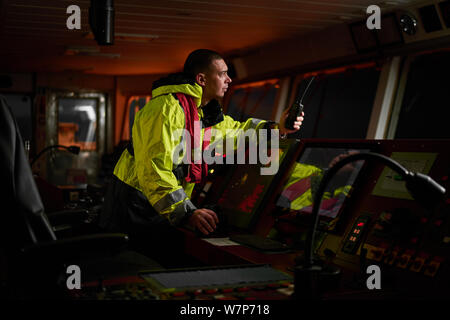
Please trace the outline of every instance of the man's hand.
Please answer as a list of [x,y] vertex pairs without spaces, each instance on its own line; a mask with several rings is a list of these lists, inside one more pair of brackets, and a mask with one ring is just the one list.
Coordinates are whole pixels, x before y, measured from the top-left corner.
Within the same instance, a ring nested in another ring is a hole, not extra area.
[[192,215],[188,220],[188,224],[201,232],[206,235],[212,232],[216,229],[216,225],[219,221],[217,216],[215,212],[209,209],[202,208],[194,211]]
[[289,112],[289,108],[285,110],[281,116],[280,122],[279,125],[280,134],[283,135],[293,133],[299,130],[301,126],[304,119],[304,112],[302,112],[301,116],[297,117],[297,118],[293,125],[294,129],[289,129],[285,127],[285,122]]

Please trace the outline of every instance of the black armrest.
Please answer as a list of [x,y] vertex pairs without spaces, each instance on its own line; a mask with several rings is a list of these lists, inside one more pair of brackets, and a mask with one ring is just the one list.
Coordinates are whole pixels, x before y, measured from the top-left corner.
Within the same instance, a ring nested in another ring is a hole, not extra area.
[[87,209],[71,209],[67,210],[63,210],[49,213],[46,214],[51,225],[70,224],[81,224],[89,218],[89,213]]

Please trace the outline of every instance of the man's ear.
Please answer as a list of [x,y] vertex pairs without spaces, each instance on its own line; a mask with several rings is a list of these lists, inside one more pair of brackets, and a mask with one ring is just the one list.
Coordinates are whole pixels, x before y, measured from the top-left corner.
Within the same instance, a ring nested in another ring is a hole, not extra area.
[[196,76],[196,81],[199,85],[203,87],[204,86],[206,86],[206,75],[203,73],[198,73]]

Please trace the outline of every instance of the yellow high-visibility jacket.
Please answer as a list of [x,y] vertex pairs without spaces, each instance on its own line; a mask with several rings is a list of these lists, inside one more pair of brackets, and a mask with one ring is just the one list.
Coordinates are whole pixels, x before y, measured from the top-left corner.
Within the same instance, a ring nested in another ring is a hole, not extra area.
[[[200,120],[203,116],[203,112],[200,106],[202,94],[202,88],[197,84],[182,83],[180,84],[168,84],[153,88],[151,100],[136,114],[132,130],[132,141],[134,149],[134,156],[126,149],[122,154],[114,170],[114,175],[119,179],[135,189],[141,191],[158,213],[168,218],[171,224],[178,225],[188,212],[196,208],[189,198],[195,184],[182,181],[178,181],[172,171],[178,166],[173,160],[174,149],[182,142],[183,137],[174,133],[178,130],[185,129],[185,117],[183,108],[172,93],[182,93],[194,97],[198,110]],[[251,128],[258,130],[267,121],[251,118],[244,122],[235,121],[230,116],[224,116],[224,120],[212,127],[221,131],[224,137],[231,138],[236,138],[239,133]],[[201,134],[203,140],[204,130],[203,128]],[[180,160],[185,156],[181,153]]]

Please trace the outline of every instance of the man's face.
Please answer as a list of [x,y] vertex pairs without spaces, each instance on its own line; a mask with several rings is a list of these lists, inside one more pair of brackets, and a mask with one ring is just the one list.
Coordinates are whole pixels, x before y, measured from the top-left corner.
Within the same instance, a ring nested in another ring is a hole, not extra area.
[[205,82],[203,88],[203,96],[206,100],[217,99],[222,99],[226,91],[227,91],[232,80],[227,73],[228,69],[226,63],[221,59],[216,59],[218,60],[213,60],[208,71],[205,74]]

